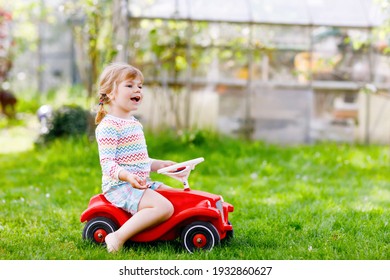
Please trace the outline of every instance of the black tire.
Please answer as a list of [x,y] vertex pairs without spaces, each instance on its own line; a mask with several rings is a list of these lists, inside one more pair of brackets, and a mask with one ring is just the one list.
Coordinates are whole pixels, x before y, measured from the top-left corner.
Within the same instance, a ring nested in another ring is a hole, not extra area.
[[105,244],[104,240],[106,235],[115,231],[118,229],[118,225],[115,222],[108,218],[104,217],[97,217],[87,222],[84,228],[82,236],[83,236],[83,239],[89,240],[93,242],[93,243],[100,244],[104,245]]
[[195,222],[185,227],[181,234],[181,242],[183,246],[188,252],[192,253],[196,250],[208,250],[208,251],[212,250],[214,246],[220,244],[220,238],[219,234],[214,225],[208,222]]
[[[233,239],[234,235],[234,231],[233,229],[231,230],[226,232],[226,235],[225,238],[221,241],[225,242],[229,242]],[[228,224],[231,225],[231,223],[232,222],[228,221]]]

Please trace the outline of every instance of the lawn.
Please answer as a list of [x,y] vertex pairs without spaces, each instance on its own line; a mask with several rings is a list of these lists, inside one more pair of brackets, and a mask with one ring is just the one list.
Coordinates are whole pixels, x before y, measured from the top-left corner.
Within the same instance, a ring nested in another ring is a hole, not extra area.
[[[257,260],[263,259],[276,260],[379,260],[390,260],[390,213],[389,148],[381,146],[362,146],[330,143],[302,146],[283,147],[255,141],[249,142],[218,136],[199,136],[192,140],[178,139],[166,133],[158,135],[147,134],[149,152],[152,157],[181,161],[202,156],[206,159],[191,173],[190,182],[192,188],[223,195],[224,200],[234,205],[235,209],[230,218],[234,228],[234,237],[231,242],[214,248],[211,252],[186,253],[178,241],[135,245],[116,254],[108,254],[104,248],[84,242],[81,237],[83,226],[79,220],[80,214],[87,206],[90,197],[100,191],[100,171],[96,143],[85,138],[58,140],[48,146],[22,152],[18,151],[0,154],[0,258],[7,260],[46,260],[121,259],[216,260],[220,259]],[[164,181],[174,187],[181,188],[180,182],[154,173],[153,178]]]

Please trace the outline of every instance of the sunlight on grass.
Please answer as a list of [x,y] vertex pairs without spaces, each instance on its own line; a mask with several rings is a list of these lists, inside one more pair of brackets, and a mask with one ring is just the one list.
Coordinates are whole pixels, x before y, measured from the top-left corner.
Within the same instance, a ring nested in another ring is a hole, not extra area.
[[11,126],[6,124],[6,120],[2,120],[1,123],[2,123],[0,131],[0,154],[15,153],[30,150],[33,148],[35,139],[38,137],[39,129],[39,123],[35,115],[24,115],[18,122],[25,122],[28,124],[26,126],[16,125]]

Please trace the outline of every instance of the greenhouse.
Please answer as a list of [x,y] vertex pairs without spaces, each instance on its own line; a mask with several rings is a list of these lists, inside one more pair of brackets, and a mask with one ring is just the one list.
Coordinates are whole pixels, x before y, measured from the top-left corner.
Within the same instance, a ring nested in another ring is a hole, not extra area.
[[[289,1],[242,1],[238,6],[237,1],[166,1],[129,1],[129,46],[128,58],[143,68],[147,76],[160,85],[174,85],[183,91],[192,93],[191,118],[193,122],[210,123],[226,133],[242,133],[248,136],[278,142],[310,142],[317,139],[325,139],[354,141],[357,137],[366,141],[367,128],[383,130],[383,126],[369,128],[369,114],[358,120],[364,108],[359,108],[364,102],[361,92],[372,87],[374,91],[389,88],[389,58],[379,52],[385,42],[372,42],[374,28],[382,23],[382,15],[372,1],[299,0]],[[386,118],[384,113],[370,118]],[[145,47],[155,52],[144,52]]]

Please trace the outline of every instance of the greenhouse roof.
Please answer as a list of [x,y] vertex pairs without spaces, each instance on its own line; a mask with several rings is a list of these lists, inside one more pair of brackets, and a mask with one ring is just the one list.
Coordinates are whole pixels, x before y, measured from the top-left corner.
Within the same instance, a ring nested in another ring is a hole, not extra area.
[[374,0],[129,0],[129,9],[131,17],[136,18],[151,18],[205,21],[275,24],[327,26],[352,27],[361,27],[365,28],[379,25],[383,19],[383,15]]

